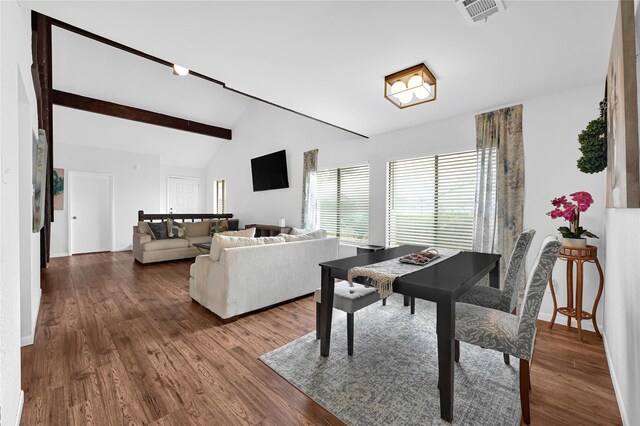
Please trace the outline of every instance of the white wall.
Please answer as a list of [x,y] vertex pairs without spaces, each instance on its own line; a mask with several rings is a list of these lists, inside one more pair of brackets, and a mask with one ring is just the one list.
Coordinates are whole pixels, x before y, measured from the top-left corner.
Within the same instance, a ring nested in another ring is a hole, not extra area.
[[[113,175],[114,189],[115,235],[114,250],[127,250],[131,244],[132,226],[137,223],[137,213],[139,209],[149,212],[156,212],[160,209],[161,172],[160,157],[129,152],[65,144],[61,139],[56,139],[54,158],[54,167],[65,169],[65,179],[68,180],[69,172],[74,171],[105,173]],[[70,194],[65,193],[64,202],[64,210],[55,211],[55,220],[52,225],[51,250],[52,256],[62,256],[68,254],[68,219]],[[64,125],[55,121],[56,126]]]
[[[31,211],[22,211],[19,194],[20,184],[20,122],[20,85],[24,83],[26,100],[30,105],[30,117],[34,114],[34,99],[30,68],[31,62],[31,42],[30,13],[28,9],[19,7],[15,1],[2,1],[0,6],[0,97],[0,291],[0,414],[3,424],[12,425],[18,422],[22,411],[23,395],[21,388],[21,367],[20,352],[21,330],[21,296],[20,229],[18,225],[23,215],[31,215]],[[31,240],[27,238],[24,244],[30,244]]]
[[[166,213],[167,181],[168,176],[194,177],[201,179],[201,207],[205,206],[206,170],[161,164],[161,155],[152,155],[133,152],[67,144],[58,137],[55,144],[54,167],[65,169],[65,178],[68,182],[69,171],[95,172],[112,174],[114,183],[115,239],[114,250],[130,250],[132,238],[132,226],[137,224],[137,210],[143,210],[148,213]],[[51,252],[54,257],[69,255],[68,230],[69,192],[64,196],[64,210],[55,211],[55,220],[52,227],[52,242]],[[54,128],[73,124],[62,120],[54,121]]]
[[606,298],[604,304],[605,347],[611,375],[623,422],[628,425],[634,425],[640,423],[640,365],[638,358],[640,351],[640,272],[640,209],[618,209],[608,208],[606,212],[607,246],[607,257],[605,273]]
[[[319,147],[319,169],[367,163],[370,167],[370,243],[385,245],[386,207],[386,167],[389,160],[475,149],[475,123],[473,114],[456,117],[374,137],[368,140],[355,137],[293,114],[259,103],[254,103],[234,130],[234,140],[223,145],[214,157],[208,172],[208,184],[218,178],[226,178],[228,211],[236,216],[242,224],[254,222],[272,224],[284,216],[288,224],[299,226],[301,204],[302,152]],[[603,97],[603,83],[524,101],[523,124],[525,151],[525,209],[524,226],[536,229],[537,233],[528,260],[529,268],[545,235],[551,234],[558,235],[556,229],[563,223],[550,219],[545,213],[551,209],[550,200],[558,195],[583,190],[591,192],[596,203],[582,218],[582,225],[600,237],[604,237],[604,174],[587,175],[577,171],[576,162],[579,157],[577,136],[587,123],[598,116],[598,103]],[[287,149],[290,188],[252,193],[250,158],[282,149]],[[585,267],[585,307],[594,300],[596,272]],[[549,293],[544,302],[541,318],[550,318],[551,303]],[[556,266],[556,276],[563,282],[564,264]],[[566,290],[558,288],[559,303],[564,304]],[[602,240],[589,240],[596,245],[602,245]],[[208,192],[208,207],[213,202]]]
[[[598,246],[601,265],[605,263],[605,194],[604,189],[605,173],[591,174],[584,174],[577,169],[576,162],[580,155],[578,148],[577,136],[586,126],[588,122],[599,115],[598,102],[602,100],[604,92],[604,83],[579,89],[561,93],[524,102],[523,125],[526,161],[525,200],[524,225],[537,231],[527,263],[528,271],[532,265],[536,251],[546,235],[557,234],[557,227],[566,225],[565,221],[559,219],[551,220],[546,214],[551,208],[550,200],[554,197],[579,191],[587,191],[591,193],[595,202],[587,212],[581,214],[580,224],[601,238],[588,240],[589,244]],[[583,307],[590,312],[596,294],[599,276],[594,265],[587,264],[584,268],[584,286]],[[566,306],[565,262],[558,261],[554,269],[554,278],[559,306]],[[542,306],[540,319],[550,320],[552,305],[550,290],[548,289]],[[603,302],[601,302],[597,316],[597,321],[602,331]],[[590,321],[582,321],[585,329],[594,330]],[[559,315],[556,321],[566,324],[566,317]]]
[[[301,200],[303,152],[317,147],[345,142],[351,138],[347,133],[315,121],[257,102],[252,102],[234,129],[233,140],[224,142],[216,154],[207,172],[206,206],[208,211],[213,211],[213,181],[220,178],[231,178],[226,181],[227,188],[227,210],[240,220],[241,224],[254,223],[277,224],[279,218],[285,218],[287,225],[300,226],[302,200]],[[253,192],[250,164],[249,159],[283,149],[287,149],[287,162],[289,177],[289,188],[267,191]],[[323,152],[320,156],[322,161]]]

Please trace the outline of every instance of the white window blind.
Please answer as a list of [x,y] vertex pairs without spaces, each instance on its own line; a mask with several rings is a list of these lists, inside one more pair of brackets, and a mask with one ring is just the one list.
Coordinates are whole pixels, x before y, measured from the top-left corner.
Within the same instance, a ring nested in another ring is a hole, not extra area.
[[369,216],[369,165],[358,166],[318,171],[317,178],[319,219],[320,227],[327,231],[328,235],[335,236],[345,240],[361,242],[368,242]]
[[219,179],[214,181],[214,214],[224,214],[226,208],[225,203],[226,205],[226,184],[224,179]]
[[387,236],[389,245],[414,244],[471,250],[473,237],[477,160],[476,150],[389,162],[388,189],[388,211]]

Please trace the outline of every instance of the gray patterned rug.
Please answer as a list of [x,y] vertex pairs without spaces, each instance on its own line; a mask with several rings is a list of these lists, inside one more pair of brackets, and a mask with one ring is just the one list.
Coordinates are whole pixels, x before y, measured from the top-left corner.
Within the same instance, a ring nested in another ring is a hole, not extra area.
[[[349,425],[448,425],[440,417],[439,406],[437,352],[435,328],[435,304],[416,299],[416,315],[410,315],[409,307],[404,307],[402,296],[396,294],[389,298],[386,306],[377,303],[355,313],[354,356],[347,356],[346,314],[334,309],[330,357],[324,358],[319,355],[320,342],[313,332],[260,357],[263,362],[304,393]],[[520,421],[518,371],[513,358],[511,366],[505,365],[500,353],[461,343],[461,361],[455,368],[454,425],[518,425]]]

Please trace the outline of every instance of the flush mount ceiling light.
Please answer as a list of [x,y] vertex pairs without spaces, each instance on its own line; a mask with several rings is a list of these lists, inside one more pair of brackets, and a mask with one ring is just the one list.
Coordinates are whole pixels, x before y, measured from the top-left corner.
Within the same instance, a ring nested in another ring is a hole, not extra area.
[[189,69],[176,64],[174,64],[173,67],[173,74],[175,75],[184,76],[188,74],[189,74]]
[[436,99],[436,79],[427,67],[423,63],[412,67],[392,74],[385,77],[385,97],[400,109],[432,101]]

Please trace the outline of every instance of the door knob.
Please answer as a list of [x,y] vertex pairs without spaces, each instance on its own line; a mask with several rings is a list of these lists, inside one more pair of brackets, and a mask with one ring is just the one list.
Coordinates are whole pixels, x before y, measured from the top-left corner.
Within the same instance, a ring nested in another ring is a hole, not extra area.
[[74,220],[78,218],[75,216],[73,216],[72,219],[74,219]]

